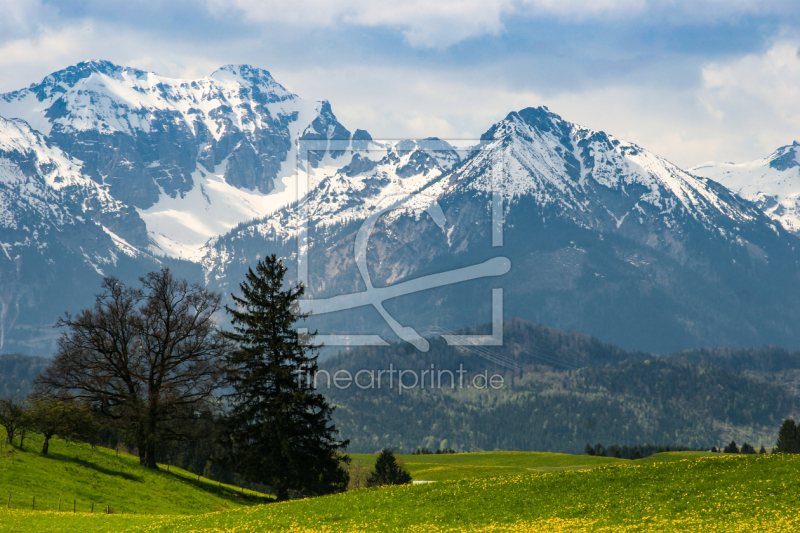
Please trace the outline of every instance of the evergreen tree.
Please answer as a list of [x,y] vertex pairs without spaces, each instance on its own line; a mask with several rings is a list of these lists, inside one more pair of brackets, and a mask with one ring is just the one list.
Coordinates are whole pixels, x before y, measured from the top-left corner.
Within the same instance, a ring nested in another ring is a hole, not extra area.
[[349,463],[349,457],[340,453],[348,443],[337,440],[337,430],[331,422],[332,408],[322,394],[316,392],[308,378],[317,372],[317,358],[313,353],[314,347],[307,345],[307,336],[301,339],[293,328],[296,321],[306,317],[298,312],[298,300],[305,290],[301,285],[284,288],[285,267],[274,254],[257,263],[256,272],[249,268],[244,282],[240,284],[242,297],[232,296],[237,308],[226,308],[232,318],[233,330],[225,335],[240,347],[227,356],[227,381],[234,391],[227,396],[229,407],[225,423],[226,431],[221,443],[224,452],[216,461],[247,480],[275,487],[279,501],[287,499],[291,490],[314,495],[346,490],[349,475],[342,465]]
[[724,453],[728,453],[737,454],[739,453],[739,448],[735,442],[736,441],[731,441],[731,443],[727,445],[724,449]]
[[384,449],[381,452],[376,462],[375,469],[369,476],[367,482],[367,487],[390,485],[398,485],[410,483],[412,479],[409,473],[399,465],[394,455],[391,451]]
[[759,451],[759,454],[766,455],[767,453],[765,447],[762,445]]
[[742,446],[740,452],[740,453],[745,454],[753,454],[757,453],[753,446],[745,442]]
[[800,453],[800,433],[793,419],[786,419],[783,423],[779,431],[776,447],[773,451],[773,453]]

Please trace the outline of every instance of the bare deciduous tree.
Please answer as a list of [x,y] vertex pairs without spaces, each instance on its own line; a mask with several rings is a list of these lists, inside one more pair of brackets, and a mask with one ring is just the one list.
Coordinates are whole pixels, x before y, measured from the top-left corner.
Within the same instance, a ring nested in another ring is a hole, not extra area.
[[157,468],[155,453],[159,442],[184,439],[186,424],[180,424],[206,405],[221,381],[220,357],[227,351],[228,343],[219,332],[213,316],[220,308],[220,296],[194,284],[175,278],[169,269],[162,269],[141,279],[143,289],[127,288],[115,278],[105,278],[93,309],[84,309],[74,317],[68,314],[57,325],[67,328],[59,340],[59,349],[52,364],[34,382],[39,394],[58,394],[90,402],[99,412],[131,436],[139,451],[140,463],[151,468]]

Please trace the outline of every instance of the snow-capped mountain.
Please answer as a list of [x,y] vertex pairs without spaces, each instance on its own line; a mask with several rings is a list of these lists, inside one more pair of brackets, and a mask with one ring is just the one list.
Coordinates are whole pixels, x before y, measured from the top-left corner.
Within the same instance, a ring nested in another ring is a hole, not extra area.
[[[417,176],[405,187],[397,169],[407,163],[401,161],[388,168],[393,153],[355,155],[349,167],[325,179],[309,195],[307,206],[311,221],[309,292],[315,299],[365,290],[353,256],[353,243],[361,222],[382,197],[419,191],[440,203],[448,222],[442,229],[420,211],[382,218],[370,240],[369,257],[372,284],[388,286],[429,274],[481,262],[497,254],[511,258],[512,270],[504,279],[506,312],[541,323],[591,333],[628,347],[664,351],[699,345],[777,342],[798,343],[784,319],[798,316],[800,289],[795,248],[800,241],[754,206],[710,179],[697,177],[634,144],[570,123],[545,108],[531,108],[512,113],[492,127],[474,149],[453,150],[452,162]],[[207,281],[225,290],[234,288],[248,264],[272,250],[290,259],[295,255],[296,215],[301,206],[293,206],[243,226],[212,242],[203,261]],[[490,278],[409,296],[395,304],[396,318],[424,332],[426,327],[448,330],[490,320],[486,295],[501,281]],[[343,334],[355,324],[387,333],[385,323],[362,309],[319,317],[320,330]],[[504,199],[504,247],[492,248],[490,205],[493,190]],[[418,151],[405,157],[418,159],[429,154]]]
[[781,147],[766,158],[740,164],[730,163],[707,162],[689,169],[692,174],[709,178],[721,183],[734,192],[753,202],[769,216],[780,223],[788,230],[796,234],[800,233],[800,144],[796,140],[793,144]]
[[209,238],[222,234],[243,221],[259,218],[296,199],[293,179],[296,165],[295,142],[300,136],[311,139],[350,139],[350,132],[338,122],[327,102],[304,101],[276,82],[267,71],[244,65],[228,65],[199,80],[174,79],[103,61],[88,61],[55,73],[26,89],[0,95],[0,116],[23,119],[65,152],[82,163],[82,172],[104,186],[113,198],[137,210],[148,231],[150,252],[197,261],[199,251]]
[[[229,65],[200,80],[175,79],[102,61],[87,61],[52,74],[25,89],[0,95],[0,148],[0,226],[2,293],[0,297],[0,350],[52,350],[52,322],[66,310],[90,304],[103,274],[134,278],[159,265],[169,265],[199,281],[199,267],[179,260],[199,261],[208,240],[223,235],[238,224],[261,217],[297,199],[296,182],[296,146],[297,138],[350,140],[352,134],[337,121],[328,102],[304,101],[277,83],[268,72],[244,65]],[[333,171],[349,162],[349,154],[331,153],[310,162],[311,169],[321,174],[329,167]],[[368,133],[358,130],[353,137],[356,144],[370,143]]]

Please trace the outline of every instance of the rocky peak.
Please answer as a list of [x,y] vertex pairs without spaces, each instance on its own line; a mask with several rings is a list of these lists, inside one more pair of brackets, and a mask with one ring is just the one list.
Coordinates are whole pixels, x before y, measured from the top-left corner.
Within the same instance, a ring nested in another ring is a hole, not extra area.
[[798,148],[800,144],[795,140],[792,145],[788,145],[780,148],[774,152],[770,158],[769,166],[779,171],[784,171],[794,167],[800,166],[800,161],[798,161]]

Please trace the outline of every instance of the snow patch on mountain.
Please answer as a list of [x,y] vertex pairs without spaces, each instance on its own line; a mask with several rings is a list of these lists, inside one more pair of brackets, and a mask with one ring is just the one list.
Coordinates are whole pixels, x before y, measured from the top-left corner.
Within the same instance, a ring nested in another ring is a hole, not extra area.
[[198,169],[192,175],[195,185],[193,189],[184,195],[173,198],[166,196],[151,208],[137,211],[145,222],[152,243],[150,248],[151,252],[198,262],[203,254],[203,248],[210,239],[226,233],[240,223],[261,218],[296,200],[296,180],[290,176],[282,178],[273,191],[269,194],[233,187],[224,180],[225,171],[227,159],[211,173],[206,170]]
[[732,191],[753,202],[772,219],[781,223],[789,231],[800,234],[800,143],[796,142],[780,148],[766,158],[739,164],[733,163],[707,162],[689,169],[690,173],[712,179],[722,184]]
[[[401,141],[369,142],[366,150],[348,150],[343,161],[348,163],[341,167],[341,161],[332,161],[327,154],[316,168],[308,168],[309,194],[297,204],[280,210],[237,230],[251,236],[257,235],[267,240],[286,241],[297,236],[301,225],[301,213],[306,213],[309,225],[322,228],[367,218],[378,203],[388,197],[406,198],[424,190],[423,194],[435,199],[442,190],[429,188],[462,159],[456,148],[440,140],[419,141],[424,145],[437,144],[437,151],[420,150],[414,141]],[[223,242],[230,234],[218,239],[211,239],[202,249],[203,257],[201,261],[208,279],[212,270],[222,267],[233,259]],[[385,215],[390,219],[399,215],[399,211]]]

